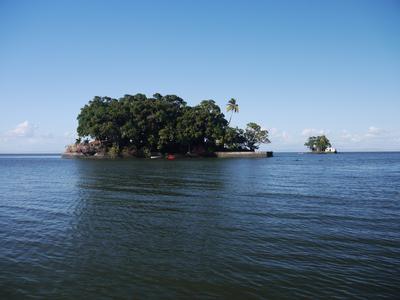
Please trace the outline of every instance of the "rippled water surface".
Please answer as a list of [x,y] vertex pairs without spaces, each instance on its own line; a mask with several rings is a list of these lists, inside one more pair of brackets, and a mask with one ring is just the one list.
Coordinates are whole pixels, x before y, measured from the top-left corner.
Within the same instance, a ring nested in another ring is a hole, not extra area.
[[245,299],[308,299],[347,298],[394,299],[400,297],[400,153],[350,153],[334,155],[279,154],[268,159],[137,160],[98,161],[61,159],[57,156],[0,156],[0,299],[6,299],[147,299],[151,298],[174,299],[206,298]]

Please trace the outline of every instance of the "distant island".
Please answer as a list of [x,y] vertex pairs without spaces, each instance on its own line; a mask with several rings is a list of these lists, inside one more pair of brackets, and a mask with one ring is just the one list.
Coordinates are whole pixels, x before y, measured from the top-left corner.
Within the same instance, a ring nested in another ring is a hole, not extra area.
[[195,106],[190,106],[181,98],[175,95],[162,95],[157,93],[148,99],[145,94],[126,95],[118,99],[97,96],[82,108],[77,118],[78,122],[77,132],[79,137],[74,144],[67,146],[64,156],[69,157],[79,156],[86,157],[110,158],[123,157],[141,157],[148,158],[163,157],[167,155],[204,156],[215,156],[224,157],[228,156],[217,153],[241,152],[247,157],[264,143],[270,143],[267,130],[261,128],[261,126],[253,122],[248,123],[245,129],[229,126],[233,115],[240,110],[236,100],[232,98],[227,104],[226,111],[231,114],[228,122],[220,108],[213,100],[205,100]]
[[322,136],[315,136],[309,137],[305,144],[304,145],[308,147],[311,151],[311,153],[318,154],[337,153],[337,149],[333,148],[329,140],[325,135],[320,135]]

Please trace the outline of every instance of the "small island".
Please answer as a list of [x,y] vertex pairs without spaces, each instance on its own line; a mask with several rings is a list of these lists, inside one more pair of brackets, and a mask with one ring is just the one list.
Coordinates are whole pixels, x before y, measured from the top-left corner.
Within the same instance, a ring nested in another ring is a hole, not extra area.
[[333,148],[329,140],[325,135],[320,135],[322,136],[315,136],[309,137],[305,144],[303,144],[311,150],[312,151],[308,153],[319,154],[331,154],[329,153],[337,154],[337,149]]
[[126,95],[118,99],[97,96],[82,108],[77,118],[78,122],[77,132],[79,137],[74,144],[67,146],[63,157],[107,158],[130,157],[152,158],[199,157],[267,157],[272,156],[272,152],[256,151],[262,143],[270,143],[267,130],[261,128],[261,126],[253,122],[248,123],[246,128],[231,127],[230,124],[233,114],[240,110],[236,100],[232,98],[227,104],[226,110],[230,115],[229,122],[214,100],[204,100],[196,106],[190,106],[181,98],[175,95],[163,95],[156,93],[151,98],[143,94]]

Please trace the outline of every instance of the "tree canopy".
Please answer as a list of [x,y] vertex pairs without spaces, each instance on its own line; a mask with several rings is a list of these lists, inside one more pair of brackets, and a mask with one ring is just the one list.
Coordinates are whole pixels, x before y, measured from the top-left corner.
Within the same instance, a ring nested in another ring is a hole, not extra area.
[[245,143],[246,147],[251,150],[253,151],[259,148],[260,145],[264,143],[270,143],[270,141],[268,138],[268,131],[266,130],[261,129],[261,128],[258,124],[251,122],[252,123],[248,123],[244,133]]
[[310,136],[304,145],[308,147],[311,151],[316,152],[323,152],[329,147],[331,147],[331,144],[328,138],[324,135],[320,136]]
[[[213,100],[205,100],[195,106],[190,106],[181,98],[175,95],[162,95],[157,93],[148,98],[145,94],[125,95],[118,99],[96,96],[82,108],[77,118],[78,122],[77,130],[79,137],[78,141],[85,139],[91,139],[97,141],[106,147],[116,149],[133,148],[138,151],[181,152],[188,152],[193,147],[202,147],[205,151],[242,150],[253,151],[258,148],[261,143],[269,143],[268,132],[255,123],[249,123],[246,129],[231,128],[220,108]],[[233,107],[232,111],[237,111],[237,107]]]

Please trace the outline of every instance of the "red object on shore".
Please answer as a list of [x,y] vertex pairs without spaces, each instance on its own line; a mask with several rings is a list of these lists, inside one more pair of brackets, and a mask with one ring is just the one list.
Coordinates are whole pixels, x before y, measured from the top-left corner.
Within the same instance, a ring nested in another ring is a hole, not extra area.
[[175,156],[172,154],[168,154],[167,157],[168,160],[175,160]]

